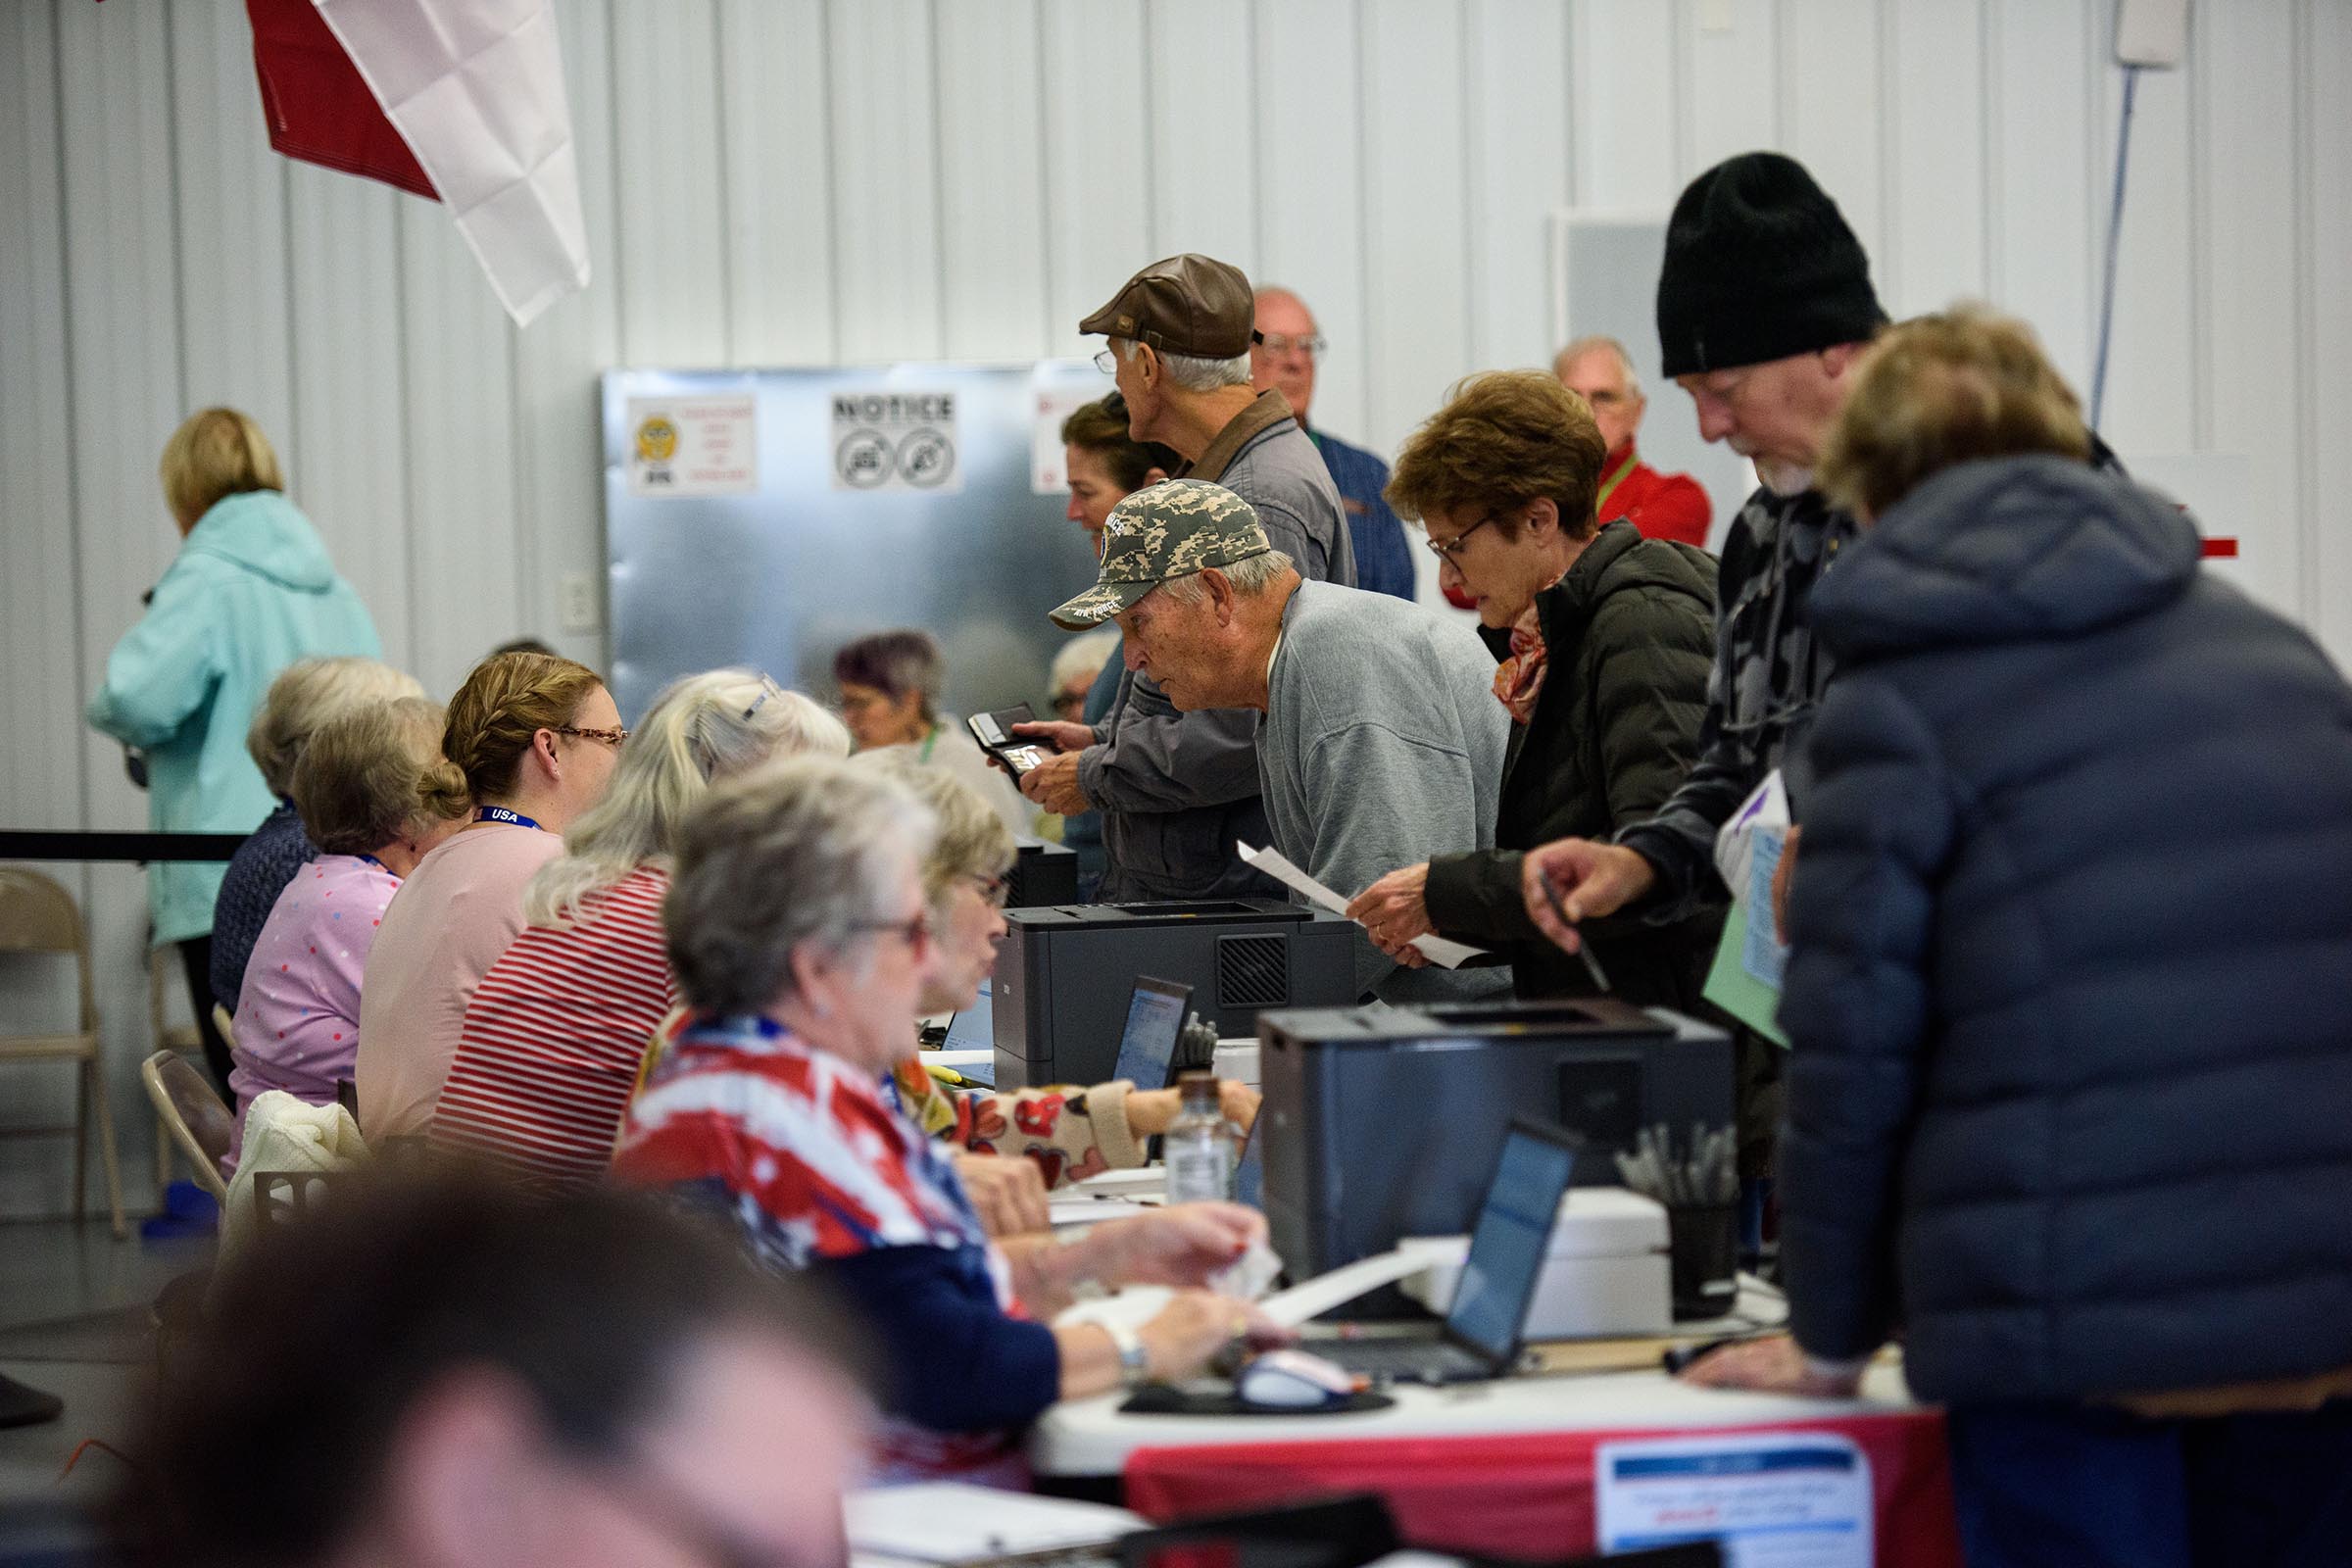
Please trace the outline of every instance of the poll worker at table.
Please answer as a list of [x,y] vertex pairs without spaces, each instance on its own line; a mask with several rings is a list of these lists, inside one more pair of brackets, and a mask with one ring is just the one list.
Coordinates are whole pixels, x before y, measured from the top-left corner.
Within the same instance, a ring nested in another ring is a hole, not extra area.
[[[957,1167],[994,1236],[1046,1227],[1045,1192],[1112,1170],[1145,1165],[1149,1138],[1166,1133],[1180,1108],[1179,1091],[1162,1086],[1139,1087],[1123,1079],[1095,1085],[1031,1087],[1012,1092],[948,1086],[911,1054],[894,1067],[887,1090],[912,1120],[958,1151]],[[1016,845],[977,797],[958,779],[913,764],[901,754],[863,754],[857,762],[900,784],[931,812],[939,825],[921,872],[935,941],[917,1010],[924,1017],[974,1007],[1009,930],[1004,911]],[[1253,1121],[1258,1096],[1245,1084],[1228,1081],[1220,1086],[1226,1113],[1245,1134]]]
[[908,626],[854,639],[835,654],[833,671],[840,695],[840,711],[858,753],[900,749],[923,763],[960,776],[987,800],[1012,833],[1033,834],[1038,812],[1023,800],[1010,778],[993,767],[961,717],[942,710],[940,704],[946,677],[944,653],[930,632]]
[[[1222,486],[1175,479],[1130,497],[1112,511],[1099,584],[1051,612],[1066,630],[1118,620],[1132,668],[1151,676],[1178,710],[1226,709],[1259,713],[1257,761],[1273,848],[1344,898],[1398,865],[1493,846],[1509,717],[1491,695],[1494,662],[1473,632],[1419,605],[1337,585],[1307,582],[1269,539],[1249,503]],[[1406,969],[1358,934],[1357,989],[1393,1002],[1477,998],[1508,991],[1508,974],[1493,969]]]
[[1259,391],[1279,390],[1323,458],[1344,507],[1356,569],[1355,586],[1410,600],[1416,597],[1416,570],[1403,525],[1384,494],[1390,478],[1389,466],[1378,455],[1344,441],[1313,424],[1310,415],[1320,363],[1328,345],[1312,312],[1295,290],[1263,284],[1254,290],[1256,337],[1251,350],[1252,383]]
[[[1494,848],[1452,853],[1387,872],[1348,907],[1384,951],[1407,965],[1422,961],[1409,941],[1429,932],[1507,953],[1520,996],[1590,994],[1594,986],[1583,962],[1551,944],[1529,920],[1521,894],[1521,851],[1571,833],[1595,839],[1646,817],[1674,792],[1695,758],[1712,656],[1715,561],[1692,546],[1644,538],[1624,519],[1596,528],[1593,499],[1608,447],[1591,410],[1550,376],[1531,370],[1483,373],[1464,381],[1401,450],[1391,491],[1402,514],[1421,519],[1445,584],[1464,589],[1486,629],[1508,635],[1509,656],[1493,675],[1493,697],[1510,717]],[[1666,924],[1603,919],[1584,928],[1617,996],[1634,1003],[1693,1010],[1723,921],[1720,905]]]
[[429,852],[459,829],[466,817],[462,808],[419,800],[413,781],[439,760],[445,715],[440,706],[420,697],[405,697],[354,708],[326,721],[311,737],[288,784],[317,855],[288,881],[258,935],[243,988],[251,998],[234,1015],[231,1087],[239,1111],[222,1174],[233,1174],[242,1151],[247,1111],[259,1094],[279,1090],[319,1107],[337,1104],[339,1084],[352,1078],[361,1036],[363,979],[384,911],[401,885]]
[[466,1156],[527,1185],[556,1191],[601,1180],[652,1037],[679,1003],[661,919],[678,830],[710,784],[790,755],[847,757],[851,740],[842,722],[811,700],[750,668],[727,668],[681,677],[663,690],[620,749],[609,788],[564,833],[562,854],[539,868],[523,892],[522,914],[529,923],[491,966],[466,1004],[460,1046],[432,1114],[429,1134],[435,1151]]
[[[884,1079],[902,1058],[935,941],[919,870],[938,824],[899,784],[851,763],[801,758],[717,786],[687,821],[665,911],[671,957],[692,1017],[630,1108],[614,1167],[618,1181],[667,1190],[728,1217],[755,1257],[780,1270],[808,1272],[847,1298],[885,1348],[888,1419],[876,1458],[877,1479],[950,1475],[1014,1485],[1026,1480],[1017,1436],[1049,1404],[1149,1378],[1189,1376],[1233,1343],[1285,1337],[1251,1309],[1195,1287],[1263,1236],[1263,1217],[1230,1203],[1193,1204],[1095,1227],[1080,1240],[1002,1248],[989,1240],[947,1152],[884,1098]],[[1135,1331],[1040,1322],[1083,1281],[1179,1286],[1164,1309]]]
[[[380,656],[380,644],[368,611],[352,585],[339,575],[316,527],[287,498],[279,460],[257,422],[237,410],[216,406],[187,417],[169,438],[159,463],[163,493],[181,543],[136,623],[115,644],[83,716],[94,729],[143,753],[150,827],[159,832],[249,832],[270,812],[273,797],[243,747],[254,712],[275,674],[304,656]],[[212,1017],[211,934],[224,865],[198,860],[157,862],[146,871],[153,943],[177,949],[207,1064],[223,1090],[233,1064]]]
[[522,895],[533,874],[563,852],[563,832],[601,797],[628,733],[603,681],[587,667],[552,655],[495,655],[475,667],[449,705],[442,756],[415,785],[426,807],[470,813],[471,822],[423,858],[387,908],[364,976],[362,1049],[356,1064],[361,1129],[369,1142],[427,1133],[436,1101],[462,1041],[466,1008],[479,981],[523,927]]
[[1791,957],[1780,1019],[1793,1040],[1782,1172],[1782,1248],[1793,1333],[1699,1364],[1717,1384],[1843,1393],[1880,1343],[1899,1331],[1913,1390],[1946,1405],[1959,1522],[1972,1566],[2340,1562],[2352,1525],[2352,689],[2309,636],[2202,569],[2196,529],[2172,501],[2095,468],[2076,400],[2021,322],[1962,310],[1894,327],[1866,360],[1821,463],[1824,491],[1867,529],[1812,596],[1811,622],[1839,664],[1809,742],[1815,778],[1790,902]]
[[294,796],[291,779],[312,736],[331,719],[346,711],[400,698],[423,698],[422,686],[415,677],[374,660],[348,656],[300,660],[273,679],[246,736],[246,748],[278,804],[231,858],[215,904],[210,978],[215,1001],[233,1015],[238,1010],[245,972],[258,935],[287,883],[319,853],[306,832]]
[[1642,461],[1636,443],[1646,410],[1646,398],[1629,353],[1616,338],[1593,334],[1565,345],[1553,362],[1553,374],[1562,386],[1588,402],[1607,448],[1595,507],[1599,521],[1629,520],[1646,538],[1677,542],[1699,548],[1707,544],[1712,509],[1706,490],[1688,473],[1662,473]]
[[[1135,441],[1162,443],[1183,456],[1187,477],[1222,484],[1258,509],[1263,528],[1305,577],[1348,585],[1356,580],[1351,539],[1330,471],[1281,392],[1251,386],[1254,301],[1241,270],[1203,255],[1188,254],[1154,263],[1130,278],[1109,303],[1078,324],[1081,332],[1108,337],[1098,363],[1113,375]],[[1245,712],[1179,711],[1130,658],[1108,716],[1097,726],[1043,722],[1020,731],[1050,739],[1062,753],[1024,777],[1022,791],[1051,811],[1102,810],[1106,868],[1100,896],[1105,903],[1270,895],[1274,886],[1239,860],[1234,845],[1265,837],[1252,723]]]
[[870,1413],[862,1337],[818,1294],[755,1270],[723,1240],[642,1199],[595,1191],[542,1203],[462,1175],[386,1182],[361,1177],[301,1216],[270,1227],[223,1278],[192,1337],[164,1358],[105,1514],[113,1551],[71,1560],[220,1568],[635,1568],[662,1565],[841,1568],[843,1490],[858,1484]]

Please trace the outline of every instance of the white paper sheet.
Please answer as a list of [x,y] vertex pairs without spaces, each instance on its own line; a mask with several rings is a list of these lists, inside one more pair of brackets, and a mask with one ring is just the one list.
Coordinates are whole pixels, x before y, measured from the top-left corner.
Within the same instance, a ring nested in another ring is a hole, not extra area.
[[1352,1262],[1264,1298],[1259,1308],[1276,1322],[1294,1328],[1383,1286],[1395,1283],[1424,1270],[1462,1239],[1407,1238],[1392,1250]]
[[[1243,860],[1299,892],[1320,906],[1345,916],[1348,901],[1271,848],[1259,849],[1236,842]],[[1471,958],[1489,956],[1486,950],[1430,935],[1415,938],[1411,945],[1436,964],[1451,970]]]
[[1026,1494],[959,1483],[923,1483],[905,1486],[872,1488],[851,1494],[844,1501],[845,1528],[852,1550],[912,1561],[947,1564],[1016,1554],[1080,1547],[1104,1543],[1144,1526],[1145,1520],[1126,1510],[1094,1503]]

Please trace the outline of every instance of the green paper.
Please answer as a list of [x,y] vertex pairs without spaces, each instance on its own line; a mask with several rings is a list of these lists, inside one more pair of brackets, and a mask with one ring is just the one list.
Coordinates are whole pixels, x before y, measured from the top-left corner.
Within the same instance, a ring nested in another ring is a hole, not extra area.
[[1743,961],[1747,928],[1746,910],[1736,902],[1727,912],[1722,938],[1701,993],[1705,999],[1785,1049],[1789,1043],[1777,1024],[1777,1012],[1782,991],[1752,975]]

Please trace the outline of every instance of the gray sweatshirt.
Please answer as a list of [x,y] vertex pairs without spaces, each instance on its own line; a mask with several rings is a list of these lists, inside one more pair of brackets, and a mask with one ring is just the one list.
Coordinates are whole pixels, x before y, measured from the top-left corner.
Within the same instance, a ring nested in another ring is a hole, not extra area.
[[[1473,632],[1426,608],[1387,595],[1312,581],[1302,583],[1284,612],[1282,636],[1269,676],[1269,707],[1258,734],[1257,758],[1263,801],[1277,850],[1347,899],[1384,875],[1443,854],[1492,848],[1510,718],[1491,691],[1495,660]],[[1457,1001],[1509,995],[1509,969],[1404,969],[1358,934],[1358,986],[1389,1002]]]

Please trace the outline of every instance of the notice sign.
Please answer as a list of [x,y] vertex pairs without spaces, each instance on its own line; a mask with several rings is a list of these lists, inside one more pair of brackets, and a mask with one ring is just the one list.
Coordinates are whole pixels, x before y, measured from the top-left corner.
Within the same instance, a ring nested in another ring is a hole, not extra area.
[[657,497],[696,497],[753,493],[758,488],[756,397],[746,394],[726,396],[630,399],[626,408],[630,432],[629,488],[633,495]]
[[1595,1452],[1596,1544],[1603,1553],[1707,1540],[1720,1541],[1730,1568],[1871,1568],[1874,1559],[1873,1497],[1868,1460],[1851,1441],[1832,1433],[1759,1433],[1731,1437],[1674,1439],[1601,1444]]
[[962,488],[958,453],[956,398],[953,391],[897,391],[836,392],[831,399],[832,486],[835,490],[954,492]]

